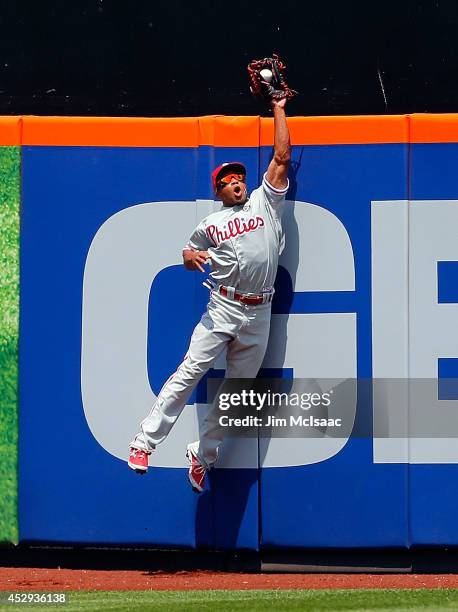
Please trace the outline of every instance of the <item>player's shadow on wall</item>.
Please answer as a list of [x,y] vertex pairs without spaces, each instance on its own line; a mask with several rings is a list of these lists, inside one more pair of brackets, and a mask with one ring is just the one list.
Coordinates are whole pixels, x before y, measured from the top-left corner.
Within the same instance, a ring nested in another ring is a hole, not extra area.
[[[275,346],[271,347],[275,358],[275,368],[284,369],[286,354],[288,321],[294,298],[294,291],[299,263],[300,250],[299,246],[300,234],[294,212],[296,204],[297,186],[297,175],[300,169],[304,149],[301,146],[297,160],[292,160],[289,175],[289,187],[283,215],[283,228],[285,236],[285,248],[281,255],[275,283],[275,293],[272,306],[272,314],[284,315],[280,317],[273,316],[271,320],[271,338],[273,337],[272,330],[275,325]],[[265,437],[259,445],[259,470],[263,464],[269,444],[269,438]],[[287,263],[287,268],[281,262]]]
[[[242,548],[256,549],[258,545],[259,521],[258,498],[259,476],[258,469],[214,469],[207,473],[207,489],[200,495],[197,503],[195,533],[197,548],[211,548],[219,550],[233,550]],[[252,441],[257,444],[257,439]]]
[[[257,548],[259,541],[261,510],[259,506],[260,467],[263,462],[263,456],[258,456],[258,467],[251,469],[213,469],[207,475],[209,487],[198,499],[196,514],[196,547],[224,549]],[[299,169],[303,151],[301,148],[298,161],[292,161],[289,177],[290,183],[284,214],[284,226],[286,242],[283,257],[288,260],[288,270],[280,264],[275,284],[276,290],[272,306],[272,313],[287,315],[274,318],[273,324],[281,326],[275,347],[276,359],[276,369],[284,367],[287,339],[287,323],[293,300],[295,283],[299,260],[299,232],[294,215],[294,211],[297,188],[296,176]],[[259,453],[265,454],[268,445],[258,445],[258,440],[253,439],[253,444],[257,444]]]
[[302,161],[304,150],[304,146],[299,149],[298,159],[296,160],[292,159],[288,175],[289,181],[289,187],[287,197],[287,201],[293,201],[296,199],[297,189],[297,175],[300,169]]
[[[285,360],[287,339],[287,324],[293,301],[296,282],[296,277],[299,264],[299,256],[300,250],[299,245],[300,235],[294,213],[296,204],[297,182],[297,174],[300,168],[303,148],[298,161],[292,161],[289,175],[290,187],[288,191],[283,217],[283,228],[285,236],[285,246],[280,258],[275,284],[275,292],[272,305],[272,314],[286,315],[282,317],[272,317],[271,326],[281,326],[281,330],[277,329],[276,342],[274,349],[276,356],[276,367],[282,368]],[[282,263],[287,261],[287,269]]]
[[[214,432],[222,442],[219,448],[219,459],[215,468],[207,473],[205,490],[197,499],[195,534],[197,547],[208,547],[217,549],[234,550],[242,548],[257,548],[259,528],[258,524],[259,516],[258,501],[259,495],[258,446],[257,431],[253,430],[251,436],[242,438],[234,437],[235,429],[217,428]],[[205,398],[205,404],[213,405],[213,414],[217,419],[220,413],[215,408],[218,404],[217,396],[221,393],[232,392],[237,389],[237,382],[224,378],[225,369],[215,369],[207,379]],[[198,410],[199,431],[201,431],[207,412]],[[235,465],[242,465],[250,467],[232,467]],[[241,388],[246,388],[243,383]]]

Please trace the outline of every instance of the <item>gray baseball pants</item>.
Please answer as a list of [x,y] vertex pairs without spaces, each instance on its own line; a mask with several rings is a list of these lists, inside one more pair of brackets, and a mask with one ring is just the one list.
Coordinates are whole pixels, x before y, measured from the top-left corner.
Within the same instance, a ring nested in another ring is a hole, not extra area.
[[[193,390],[221,353],[227,347],[225,378],[255,378],[261,366],[266,349],[269,335],[271,311],[271,303],[249,306],[222,296],[213,292],[206,311],[194,330],[187,355],[176,371],[163,386],[150,413],[142,422],[140,431],[131,442],[131,446],[148,451],[152,450],[166,438],[185,406]],[[200,440],[192,443],[191,447],[202,465],[209,470],[217,460],[218,448],[222,440],[222,430],[216,417],[217,408],[213,405],[204,421],[200,433]]]

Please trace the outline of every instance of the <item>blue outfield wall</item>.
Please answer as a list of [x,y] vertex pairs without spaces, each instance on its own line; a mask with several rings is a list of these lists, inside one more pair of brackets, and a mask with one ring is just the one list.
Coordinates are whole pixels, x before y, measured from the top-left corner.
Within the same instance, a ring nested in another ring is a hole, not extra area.
[[[407,487],[407,469],[405,465],[374,465],[371,439],[352,439],[336,456],[312,465],[262,469],[261,480],[262,544],[266,546],[313,547],[404,546],[408,544],[406,491]],[[321,291],[310,301],[306,292],[294,294],[297,314],[356,312],[356,346],[352,348],[356,355],[358,378],[370,378],[372,369],[371,314],[371,200],[406,200],[407,144],[392,145],[309,146],[294,151],[294,158],[302,158],[295,179],[295,201],[316,203],[325,208],[340,220],[348,233],[354,257],[355,290],[349,294],[341,291]],[[370,419],[370,402],[360,396],[359,412],[366,411]],[[262,149],[261,166],[268,163],[270,150]],[[299,241],[307,241],[308,227],[301,227]],[[336,315],[329,313],[330,320]],[[333,342],[328,349],[333,350]]]
[[[458,544],[456,521],[458,444],[450,437],[443,456],[439,439],[418,448],[398,439],[394,446],[366,435],[329,443],[322,440],[226,440],[218,467],[210,473],[207,491],[197,497],[187,484],[185,446],[197,436],[206,393],[203,380],[167,441],[150,459],[154,466],[141,478],[125,466],[129,442],[163,384],[180,362],[208,297],[200,274],[186,272],[181,265],[181,247],[198,221],[215,208],[208,173],[222,161],[238,159],[247,165],[249,191],[258,186],[272,153],[271,146],[214,147],[208,144],[194,147],[22,146],[19,506],[19,541],[257,550],[263,547],[406,547],[416,544]],[[429,230],[458,218],[458,192],[454,169],[458,160],[458,144],[314,144],[294,145],[290,188],[284,225],[288,244],[281,258],[273,309],[271,337],[263,368],[286,376],[322,378],[437,377],[439,359],[458,359],[458,337],[455,329],[444,330],[454,313],[435,308],[452,306],[454,270],[443,263],[458,261],[458,241],[428,241]],[[366,384],[356,399],[356,422],[370,423],[378,407]],[[429,312],[434,313],[437,335],[419,336]],[[438,297],[437,278],[429,278],[432,263],[441,280],[444,299]],[[386,289],[398,272],[400,281],[393,295]],[[222,376],[222,361],[209,376]],[[413,411],[409,401],[400,410]],[[390,369],[379,364],[400,363]],[[397,321],[396,334],[388,326]]]
[[[456,171],[458,159],[458,144],[454,143],[411,144],[411,199],[424,209],[418,211],[422,218],[413,226],[411,232],[417,243],[423,245],[433,264],[438,260],[435,281],[437,289],[436,306],[440,314],[448,312],[454,317],[458,312],[456,301],[456,271],[458,264],[458,243],[456,229],[456,211],[458,204],[458,184],[456,178]],[[448,459],[434,456],[426,459],[420,464],[411,465],[409,471],[409,487],[408,492],[410,503],[409,521],[412,541],[421,545],[454,544],[458,543],[458,524],[451,518],[458,513],[458,497],[456,485],[458,477],[458,467],[455,456]],[[430,320],[431,332],[440,338],[432,342],[431,353],[437,357],[436,376],[457,379],[458,338],[456,325],[450,326],[450,319],[440,321]],[[453,433],[450,439],[444,441],[439,455],[447,456],[451,452],[454,456],[458,443]],[[441,405],[451,404],[452,427],[456,420],[456,393],[453,402],[447,401],[438,402],[432,409],[441,412]],[[441,366],[443,362],[456,365],[448,372],[441,373]],[[419,290],[415,287],[412,291],[414,298]],[[418,352],[422,349],[413,344],[412,348]],[[444,342],[444,336],[449,336],[449,342]],[[425,215],[426,211],[430,213],[429,219]]]

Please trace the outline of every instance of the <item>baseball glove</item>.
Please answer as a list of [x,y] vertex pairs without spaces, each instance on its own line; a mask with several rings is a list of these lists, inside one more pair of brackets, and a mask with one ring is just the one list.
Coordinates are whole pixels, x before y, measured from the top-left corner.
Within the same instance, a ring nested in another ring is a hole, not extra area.
[[273,100],[280,100],[284,98],[290,99],[298,93],[294,90],[290,89],[285,80],[284,73],[286,66],[277,54],[273,52],[272,57],[268,57],[260,60],[252,60],[247,67],[248,71],[251,92],[255,98],[264,100],[270,102]]

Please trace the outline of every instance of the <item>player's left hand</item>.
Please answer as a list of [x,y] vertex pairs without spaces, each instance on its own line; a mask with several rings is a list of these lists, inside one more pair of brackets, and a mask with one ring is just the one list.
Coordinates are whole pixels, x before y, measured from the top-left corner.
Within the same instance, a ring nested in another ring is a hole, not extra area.
[[286,66],[277,53],[273,53],[272,57],[268,57],[258,60],[252,60],[248,65],[248,73],[251,92],[255,98],[264,100],[270,103],[274,101],[280,102],[284,98],[291,98],[298,93],[289,87],[286,81],[284,73]]

